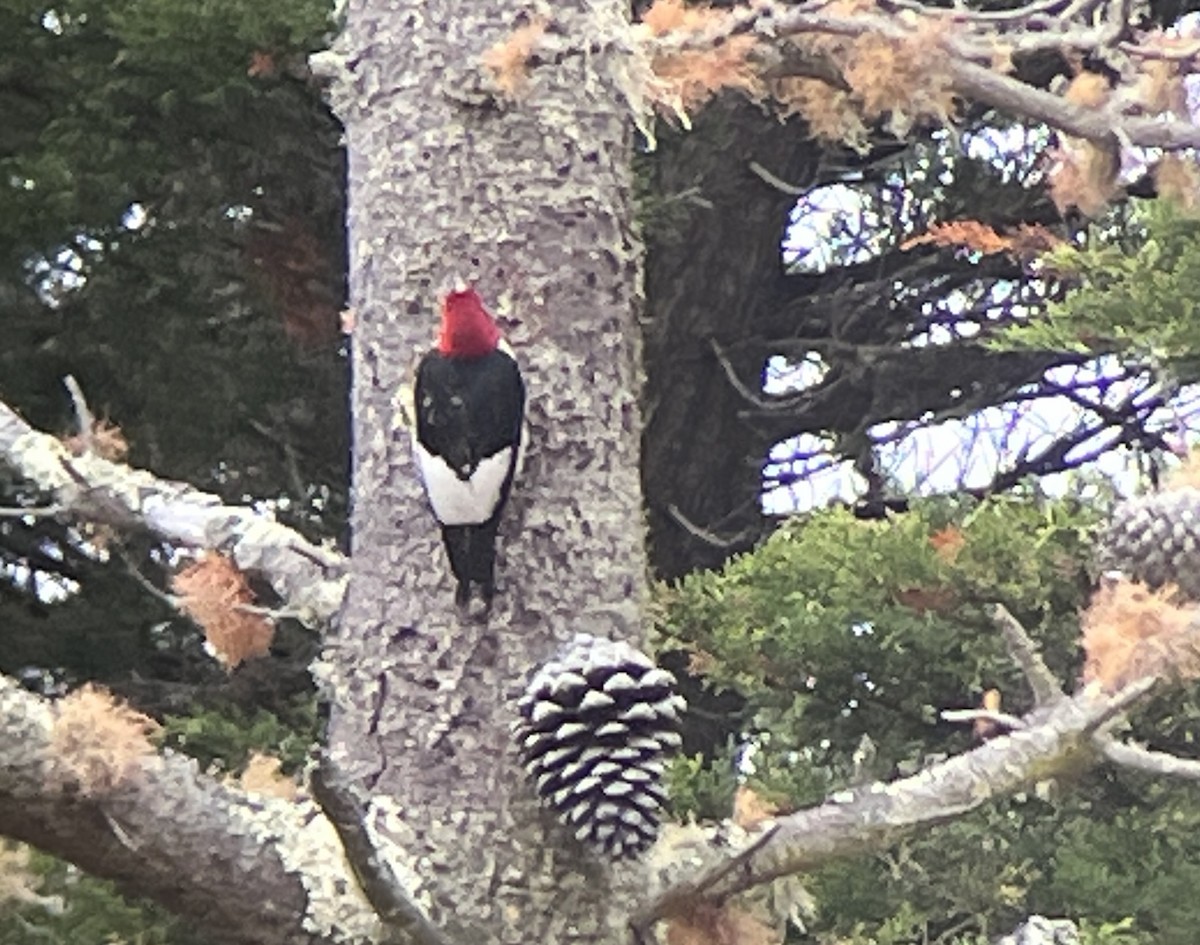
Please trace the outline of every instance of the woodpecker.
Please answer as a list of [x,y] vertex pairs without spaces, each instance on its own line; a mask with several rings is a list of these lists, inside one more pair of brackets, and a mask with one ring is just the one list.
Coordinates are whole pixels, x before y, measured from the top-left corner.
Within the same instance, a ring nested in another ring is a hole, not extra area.
[[420,359],[413,392],[416,420],[413,444],[419,472],[434,515],[440,526],[451,570],[457,580],[456,603],[464,608],[469,605],[472,586],[477,584],[486,609],[490,607],[495,592],[494,563],[498,525],[509,494],[521,447],[525,389],[520,370],[494,319],[473,287],[451,290],[443,300],[438,345]]

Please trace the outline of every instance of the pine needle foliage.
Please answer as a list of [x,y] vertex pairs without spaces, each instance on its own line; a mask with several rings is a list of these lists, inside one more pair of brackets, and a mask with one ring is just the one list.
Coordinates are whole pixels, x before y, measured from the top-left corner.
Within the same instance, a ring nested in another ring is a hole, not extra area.
[[267,755],[279,759],[283,773],[290,774],[302,766],[317,735],[316,702],[308,697],[297,697],[283,717],[261,709],[251,713],[234,709],[201,711],[185,716],[168,716],[163,722],[161,744],[196,758],[203,767],[241,774],[257,755]]
[[[677,815],[729,816],[739,781],[786,809],[811,805],[852,784],[911,775],[930,759],[967,750],[975,743],[971,728],[940,722],[941,709],[977,706],[986,690],[999,689],[1005,710],[1019,714],[1031,708],[1029,693],[982,608],[993,600],[1005,604],[1033,634],[1055,674],[1072,690],[1084,676],[1080,617],[1092,596],[1093,535],[1107,511],[1094,502],[1051,502],[1021,494],[987,500],[919,503],[907,514],[881,521],[863,521],[836,509],[786,523],[754,551],[734,559],[719,573],[697,573],[660,591],[662,644],[689,652],[692,669],[710,689],[732,689],[747,700],[747,712],[729,723],[729,748],[715,756],[678,759],[670,782]],[[1193,942],[1200,906],[1185,893],[1200,859],[1196,787],[1102,767],[998,801],[950,825],[906,839],[877,857],[843,861],[802,878],[817,907],[809,932],[812,941],[874,945],[939,941],[956,945],[993,941],[1031,914],[1072,918],[1089,944]],[[1200,693],[1189,683],[1158,699],[1132,720],[1133,736],[1185,757],[1195,756],[1193,727],[1200,715]]]
[[[1052,613],[1065,616],[1067,626],[1045,626],[1047,653],[1056,669],[1068,679],[1077,671],[1075,610],[1083,603],[1087,580],[1082,561],[1093,513],[1063,506],[1042,508],[1020,499],[996,499],[980,505],[927,505],[917,512],[887,521],[862,522],[846,511],[834,511],[786,524],[753,553],[734,558],[721,573],[699,573],[662,592],[668,615],[663,631],[670,643],[690,651],[693,669],[714,688],[733,688],[751,701],[760,727],[785,744],[803,745],[815,764],[836,764],[866,735],[877,742],[879,764],[889,767],[920,756],[930,739],[961,749],[970,736],[936,721],[940,708],[976,704],[982,692],[994,685],[1006,692],[1019,692],[1020,683],[981,607],[998,599],[1036,628]],[[824,795],[824,778],[811,785],[818,793],[792,798],[800,804]],[[958,550],[947,553],[947,527],[960,533]],[[811,735],[815,726],[834,748],[822,749]]]
[[8,945],[124,945],[218,945],[193,928],[195,924],[176,919],[153,904],[125,900],[110,883],[94,878],[61,861],[29,848],[20,848],[27,851],[26,868],[31,876],[33,898],[19,902],[0,902],[0,940]]
[[1064,299],[1049,305],[1045,315],[1025,325],[1002,332],[997,345],[1090,353],[1118,352],[1149,357],[1161,362],[1193,362],[1200,354],[1200,299],[1195,291],[1200,282],[1200,215],[1166,198],[1134,202],[1130,223],[1118,241],[1099,225],[1091,227],[1084,246],[1060,246],[1042,258],[1046,268],[1069,287]]

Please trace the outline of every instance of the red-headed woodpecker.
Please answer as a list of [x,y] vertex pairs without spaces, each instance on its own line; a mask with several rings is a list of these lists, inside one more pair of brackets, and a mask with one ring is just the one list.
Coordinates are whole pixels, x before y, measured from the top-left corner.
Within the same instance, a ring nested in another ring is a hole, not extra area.
[[486,607],[490,607],[495,590],[494,567],[497,530],[516,468],[522,433],[525,388],[517,363],[503,341],[498,327],[473,287],[448,292],[443,302],[441,330],[436,348],[423,355],[417,370],[414,395],[416,418],[414,446],[418,467],[434,516],[440,524],[450,566],[457,581],[456,602],[462,608],[469,604],[472,583],[478,586]]

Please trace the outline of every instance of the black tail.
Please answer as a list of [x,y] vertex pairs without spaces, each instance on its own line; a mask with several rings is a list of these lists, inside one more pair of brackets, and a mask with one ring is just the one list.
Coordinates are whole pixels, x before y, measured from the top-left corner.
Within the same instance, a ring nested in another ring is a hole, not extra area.
[[470,601],[471,583],[479,585],[482,597],[486,605],[490,607],[495,591],[495,551],[499,516],[492,520],[478,525],[443,526],[442,533],[452,572],[458,582],[455,598],[459,607],[466,607]]

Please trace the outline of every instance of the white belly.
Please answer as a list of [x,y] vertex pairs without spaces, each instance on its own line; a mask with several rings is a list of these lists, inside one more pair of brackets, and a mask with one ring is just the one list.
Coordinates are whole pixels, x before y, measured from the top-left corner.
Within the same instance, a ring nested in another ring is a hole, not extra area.
[[421,477],[436,518],[443,525],[457,525],[480,524],[491,518],[499,501],[504,482],[509,474],[513,458],[512,447],[506,448],[480,462],[468,480],[461,479],[441,457],[431,454],[413,437],[413,446]]

